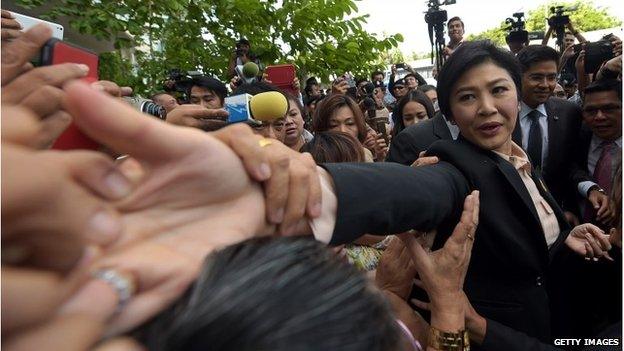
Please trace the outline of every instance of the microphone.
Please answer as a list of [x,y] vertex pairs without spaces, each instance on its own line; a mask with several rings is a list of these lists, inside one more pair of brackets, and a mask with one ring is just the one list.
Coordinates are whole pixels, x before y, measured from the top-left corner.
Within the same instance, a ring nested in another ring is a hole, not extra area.
[[244,82],[248,84],[254,82],[259,72],[259,68],[257,64],[253,62],[247,62],[247,63],[243,65],[241,77]]
[[267,122],[284,117],[288,110],[288,102],[286,98],[282,93],[274,91],[260,93],[254,96],[247,94],[243,94],[227,97],[225,100],[225,109],[229,112],[228,123],[245,122],[254,125],[258,125],[258,122]]
[[252,97],[249,104],[251,117],[257,121],[264,121],[262,122],[270,121],[284,117],[288,110],[288,102],[286,98],[282,93],[275,91],[266,92],[260,93]]

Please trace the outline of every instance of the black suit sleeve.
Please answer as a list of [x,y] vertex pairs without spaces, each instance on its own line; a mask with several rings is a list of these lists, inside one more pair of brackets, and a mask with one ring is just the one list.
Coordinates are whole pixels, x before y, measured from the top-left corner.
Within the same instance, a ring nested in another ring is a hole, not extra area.
[[425,150],[419,150],[414,143],[414,137],[405,130],[404,130],[395,136],[390,144],[389,152],[386,158],[386,162],[391,162],[398,163],[409,166],[419,157],[419,153]]
[[399,233],[412,229],[427,231],[437,227],[440,223],[461,213],[463,202],[469,191],[469,185],[464,176],[452,164],[441,162],[435,165],[414,168],[391,163],[340,163],[323,165],[333,178],[335,192],[338,202],[335,228],[330,244],[349,243],[366,233],[384,235]]
[[492,320],[487,319],[487,328],[485,337],[480,349],[487,351],[497,351],[501,350],[512,351],[524,351],[528,350],[539,351],[560,351],[562,350],[551,345],[543,343],[537,339]]

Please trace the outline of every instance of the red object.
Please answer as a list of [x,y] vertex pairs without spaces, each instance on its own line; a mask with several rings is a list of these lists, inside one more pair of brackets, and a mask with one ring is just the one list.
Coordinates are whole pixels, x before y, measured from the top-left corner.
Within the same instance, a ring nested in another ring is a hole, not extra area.
[[266,67],[265,72],[268,75],[267,79],[274,85],[283,90],[292,93],[296,98],[299,94],[299,91],[293,88],[293,81],[296,76],[296,70],[294,65],[290,64],[284,64],[271,66]]
[[[81,79],[89,83],[92,83],[99,80],[98,75],[99,60],[98,55],[93,52],[54,38],[48,41],[44,46],[41,53],[41,66],[67,63],[75,63],[84,64],[89,67],[89,72],[87,76]],[[100,144],[85,135],[73,122],[59,137],[52,146],[53,149],[67,150],[78,149],[88,149],[93,150],[98,149]]]

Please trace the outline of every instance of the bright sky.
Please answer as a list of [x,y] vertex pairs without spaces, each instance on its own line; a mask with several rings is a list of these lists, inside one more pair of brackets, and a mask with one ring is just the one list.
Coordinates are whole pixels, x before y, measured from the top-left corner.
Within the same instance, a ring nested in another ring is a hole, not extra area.
[[[400,33],[404,36],[404,42],[398,46],[404,54],[408,55],[415,51],[420,53],[430,51],[430,44],[427,26],[424,20],[424,13],[427,9],[426,0],[362,0],[357,2],[360,14],[369,14],[368,23],[364,28],[370,32],[380,34],[385,33],[389,34]],[[497,26],[503,20],[516,12],[527,12],[534,9],[542,4],[551,2],[544,0],[457,0],[455,4],[442,7],[448,11],[448,18],[460,16],[465,24],[466,35],[478,33]],[[594,6],[601,8],[606,8],[617,17],[624,20],[622,0],[593,0]]]

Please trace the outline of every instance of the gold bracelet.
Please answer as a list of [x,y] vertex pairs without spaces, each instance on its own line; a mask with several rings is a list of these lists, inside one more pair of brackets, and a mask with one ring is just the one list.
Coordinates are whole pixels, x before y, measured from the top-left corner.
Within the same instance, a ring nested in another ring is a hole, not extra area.
[[437,329],[433,327],[430,327],[429,334],[429,338],[428,345],[433,348],[437,350],[444,351],[469,351],[470,349],[469,335],[467,330],[461,330],[457,332],[444,332]]

